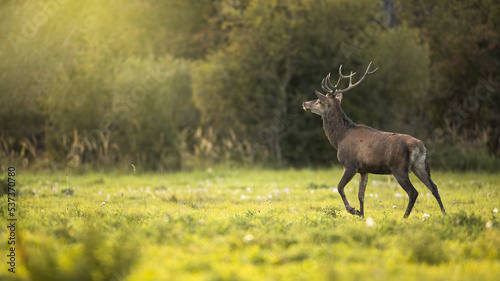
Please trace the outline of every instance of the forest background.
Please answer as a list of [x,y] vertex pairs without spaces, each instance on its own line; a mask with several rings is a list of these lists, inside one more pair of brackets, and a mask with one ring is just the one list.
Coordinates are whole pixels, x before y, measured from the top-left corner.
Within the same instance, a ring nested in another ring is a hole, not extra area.
[[4,171],[7,165],[42,170],[133,169],[169,171],[216,165],[283,167],[311,167],[337,165],[336,152],[326,140],[319,117],[302,111],[301,102],[313,99],[323,77],[331,71],[334,80],[342,63],[344,71],[356,71],[359,78],[371,60],[379,70],[343,97],[343,109],[352,120],[383,130],[410,134],[424,141],[430,154],[431,166],[441,169],[495,171],[500,167],[500,2],[493,0],[394,1],[390,0],[188,0],[184,1],[144,0],[76,1],[60,0],[20,1],[6,0],[0,6],[0,133],[0,161]]

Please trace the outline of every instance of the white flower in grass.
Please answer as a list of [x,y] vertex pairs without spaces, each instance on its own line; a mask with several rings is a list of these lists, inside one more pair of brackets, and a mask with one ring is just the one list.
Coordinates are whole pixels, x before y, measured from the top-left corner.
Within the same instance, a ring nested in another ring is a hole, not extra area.
[[102,204],[103,205],[105,205],[107,203],[103,201]]
[[246,199],[247,198],[243,193],[240,198],[241,199]]
[[367,227],[374,227],[376,223],[375,222],[373,218],[370,217],[366,219],[366,223],[365,221]]
[[426,213],[424,213],[422,217],[425,219],[430,217],[430,215]]
[[498,209],[496,208],[494,208],[493,211],[493,213],[496,213],[494,214],[498,213]]
[[491,226],[493,226],[492,221],[488,221],[485,226],[485,227],[489,229],[493,227]]
[[254,239],[253,235],[249,234],[248,234],[244,236],[243,241],[246,242],[250,242]]

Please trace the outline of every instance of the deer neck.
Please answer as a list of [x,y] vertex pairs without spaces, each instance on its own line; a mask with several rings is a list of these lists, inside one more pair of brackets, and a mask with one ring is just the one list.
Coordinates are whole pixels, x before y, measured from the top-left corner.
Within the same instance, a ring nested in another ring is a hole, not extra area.
[[347,116],[343,111],[338,102],[335,102],[334,109],[329,111],[327,115],[323,116],[323,126],[327,137],[330,142],[335,149],[337,149],[339,143],[345,136],[348,131],[357,125],[350,119]]

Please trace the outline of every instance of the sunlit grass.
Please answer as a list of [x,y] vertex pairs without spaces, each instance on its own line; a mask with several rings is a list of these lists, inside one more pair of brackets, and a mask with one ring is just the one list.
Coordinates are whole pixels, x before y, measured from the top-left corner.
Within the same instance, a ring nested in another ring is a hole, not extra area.
[[[347,214],[335,187],[342,174],[341,169],[315,170],[246,170],[208,169],[210,170],[167,174],[113,174],[95,173],[86,175],[44,174],[17,174],[19,184],[17,274],[1,271],[2,278],[13,280],[290,280],[364,280],[368,279],[385,280],[495,280],[500,273],[500,221],[496,210],[500,207],[498,189],[500,176],[488,174],[433,173],[433,178],[440,190],[448,215],[442,215],[436,202],[424,185],[411,177],[420,195],[409,219],[402,219],[408,198],[393,178],[386,176],[370,176],[365,201],[365,219]],[[357,185],[360,181],[356,177],[345,189],[352,206],[357,206]],[[6,218],[6,197],[2,197],[0,213]],[[7,251],[7,243],[2,243],[2,253]],[[1,237],[6,241],[7,234],[3,228]]]

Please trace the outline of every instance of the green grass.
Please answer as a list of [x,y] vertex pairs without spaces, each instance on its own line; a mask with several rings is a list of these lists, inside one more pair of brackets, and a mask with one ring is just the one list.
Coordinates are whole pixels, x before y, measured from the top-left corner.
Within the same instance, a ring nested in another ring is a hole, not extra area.
[[[500,175],[470,173],[433,173],[433,178],[439,188],[448,216],[442,216],[437,203],[425,186],[412,175],[412,180],[420,195],[409,219],[402,219],[407,202],[407,196],[392,177],[370,175],[365,202],[365,219],[350,215],[345,210],[339,195],[334,189],[342,174],[341,169],[309,170],[210,170],[204,171],[163,174],[112,174],[96,173],[84,175],[47,174],[25,174],[20,170],[16,176],[18,186],[16,251],[17,262],[15,275],[7,271],[7,229],[2,227],[0,233],[2,264],[0,280],[497,280],[500,275],[500,219],[494,209],[499,209]],[[352,206],[358,206],[357,185],[360,179],[356,178],[345,188]],[[4,194],[0,203],[0,211],[5,225],[7,214],[7,198]]]

